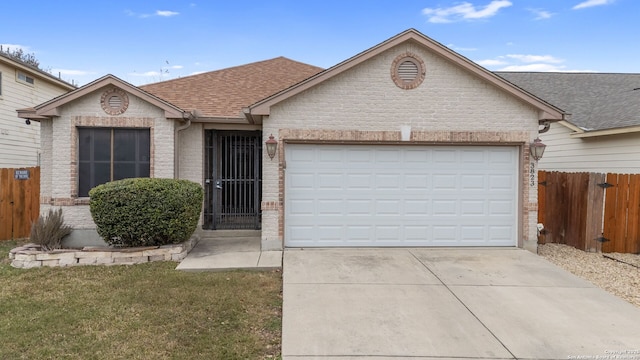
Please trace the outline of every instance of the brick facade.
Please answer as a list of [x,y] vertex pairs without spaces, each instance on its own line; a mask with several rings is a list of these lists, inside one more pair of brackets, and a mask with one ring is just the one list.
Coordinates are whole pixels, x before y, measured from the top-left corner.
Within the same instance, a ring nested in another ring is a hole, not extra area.
[[107,88],[105,87],[66,104],[62,109],[60,116],[49,120],[42,120],[42,142],[43,152],[41,168],[41,213],[45,213],[52,206],[63,208],[66,223],[77,229],[95,229],[88,207],[89,199],[78,197],[78,137],[77,127],[140,128],[149,128],[151,148],[150,175],[154,177],[174,178],[174,137],[175,121],[166,119],[162,110],[131,94],[128,95],[129,101],[128,107],[124,113],[117,115],[109,115],[101,107],[101,96]]
[[[514,145],[520,148],[520,163],[521,182],[519,203],[521,210],[519,216],[520,233],[518,245],[531,249],[536,244],[535,223],[537,216],[537,186],[530,186],[529,143],[537,136],[539,111],[534,107],[516,99],[505,91],[483,81],[471,73],[413,43],[408,42],[397,46],[271,107],[270,115],[263,120],[264,142],[271,133],[279,140],[277,159],[271,160],[263,154],[263,247],[282,247],[284,231],[284,156],[288,142],[375,144],[451,144]],[[426,69],[425,79],[417,88],[407,90],[399,88],[390,76],[390,70],[396,58],[410,52],[424,62]],[[408,139],[402,139],[402,130],[411,132]]]

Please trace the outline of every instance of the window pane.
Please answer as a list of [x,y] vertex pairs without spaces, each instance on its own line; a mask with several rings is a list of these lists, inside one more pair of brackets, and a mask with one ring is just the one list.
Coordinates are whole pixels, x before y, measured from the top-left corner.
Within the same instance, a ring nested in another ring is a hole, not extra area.
[[136,154],[136,130],[122,130],[118,129],[114,131],[114,161],[134,161]]
[[87,197],[90,189],[92,188],[91,183],[91,164],[87,162],[79,162],[79,183],[78,196],[83,197]]
[[79,147],[79,161],[89,161],[91,158],[91,143],[92,137],[91,130],[82,128],[78,129]]
[[132,178],[136,177],[136,167],[134,162],[130,162],[124,163],[120,162],[118,163],[114,163],[114,174],[113,181],[118,180],[126,178]]
[[93,175],[92,188],[98,185],[103,184],[110,181],[110,169],[111,167],[109,162],[102,162],[98,163],[94,163],[93,170]]
[[92,129],[93,135],[93,161],[110,161],[111,157],[111,129]]
[[144,130],[140,130],[138,134],[138,160],[149,163],[150,159],[150,132],[149,128]]
[[147,163],[140,163],[139,162],[137,171],[138,171],[136,176],[139,177],[149,177],[150,175],[150,167],[149,162],[145,162]]
[[79,180],[78,197],[88,197],[89,190],[96,186],[110,181],[110,164],[107,162],[96,163],[86,162],[81,162],[79,165]]

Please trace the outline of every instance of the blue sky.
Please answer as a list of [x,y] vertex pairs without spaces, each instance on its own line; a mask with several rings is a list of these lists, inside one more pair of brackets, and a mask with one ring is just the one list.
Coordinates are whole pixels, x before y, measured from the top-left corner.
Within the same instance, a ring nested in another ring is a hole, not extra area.
[[38,58],[42,68],[65,79],[82,85],[109,73],[137,85],[190,75],[282,56],[326,68],[334,65],[409,28],[413,28],[491,70],[590,72],[640,72],[640,0],[421,0],[340,0],[252,1],[248,0],[136,1],[25,1],[4,1],[0,8],[5,15],[0,23],[0,44],[14,48],[21,47]]

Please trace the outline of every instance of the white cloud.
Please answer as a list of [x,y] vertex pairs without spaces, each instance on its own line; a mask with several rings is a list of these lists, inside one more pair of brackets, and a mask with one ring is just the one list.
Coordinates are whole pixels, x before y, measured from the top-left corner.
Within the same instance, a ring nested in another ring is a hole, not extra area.
[[162,76],[162,73],[161,73],[157,71],[146,71],[148,72],[140,73],[136,72],[130,73],[127,75],[141,77],[158,76]]
[[60,73],[60,74],[64,75],[73,76],[83,76],[95,74],[95,72],[81,70],[63,69],[59,69],[53,68],[55,69],[51,69],[51,73],[56,74]]
[[423,14],[428,16],[428,21],[432,23],[448,23],[457,21],[479,19],[491,17],[497,14],[498,11],[502,8],[511,6],[512,2],[505,0],[493,0],[486,6],[477,8],[473,4],[466,2],[447,8],[426,8],[422,10]]
[[512,71],[533,72],[558,72],[565,71],[565,66],[559,66],[551,64],[537,63],[532,64],[522,65],[509,65],[498,70],[501,71]]
[[185,66],[179,65],[174,65],[169,67],[171,69],[181,69]]
[[533,55],[513,54],[509,54],[505,57],[520,61],[526,63],[533,63],[537,62],[548,63],[560,63],[564,62],[564,60],[556,58],[550,55]]
[[554,14],[550,12],[540,9],[528,8],[527,10],[532,13],[536,16],[533,20],[542,20],[551,18]]
[[504,65],[509,64],[505,61],[496,59],[488,59],[484,60],[474,61],[478,64],[482,66],[493,66]]
[[180,13],[178,12],[166,10],[156,10],[155,13],[149,14],[138,14],[130,10],[127,9],[123,12],[128,16],[132,16],[140,18],[147,18],[155,16],[165,17],[169,17],[179,15]]
[[543,72],[589,72],[591,71],[575,70],[568,70],[563,60],[550,55],[510,54],[502,56],[497,56],[496,58],[477,61],[475,62],[479,65],[492,68],[492,70],[503,71]]
[[580,3],[574,6],[572,9],[576,10],[590,7],[611,4],[615,1],[613,0],[588,0]]
[[169,17],[179,15],[179,12],[170,11],[166,10],[157,10],[155,13],[156,15],[164,17]]
[[449,45],[445,45],[449,48],[456,51],[475,51],[478,49],[476,48],[468,48],[455,46],[454,44],[447,44]]
[[203,73],[208,72],[206,71],[197,71],[190,73],[189,76],[194,75],[202,74]]

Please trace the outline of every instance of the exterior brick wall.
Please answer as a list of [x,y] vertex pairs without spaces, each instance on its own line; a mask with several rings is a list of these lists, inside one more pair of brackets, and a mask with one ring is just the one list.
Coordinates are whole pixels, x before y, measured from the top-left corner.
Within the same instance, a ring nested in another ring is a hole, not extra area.
[[63,106],[59,117],[43,121],[42,142],[43,146],[42,167],[41,213],[47,212],[50,206],[62,208],[66,223],[78,229],[95,229],[89,210],[87,198],[78,198],[77,127],[108,127],[149,128],[151,137],[151,150],[150,173],[152,177],[174,178],[174,137],[175,121],[166,119],[162,110],[129,93],[129,106],[122,115],[107,115],[100,105],[101,94],[108,88],[103,88],[82,97]]
[[204,171],[204,161],[203,156],[204,150],[203,127],[201,123],[193,123],[186,129],[179,132],[179,176],[181,179],[185,179],[193,181],[203,185]]
[[52,197],[52,163],[53,149],[52,151],[53,135],[52,120],[42,120],[40,125],[41,147],[41,165],[40,193],[41,197]]
[[[203,124],[199,123],[192,123],[189,127],[179,132],[178,138],[179,154],[179,170],[178,175],[180,179],[186,179],[197,183],[204,187],[204,143]],[[199,218],[199,225],[203,224],[204,210]]]
[[[284,155],[287,141],[346,143],[408,143],[402,140],[402,130],[410,129],[410,138],[405,140],[418,144],[507,144],[520,146],[521,193],[519,201],[521,207],[519,247],[535,240],[535,229],[531,230],[531,219],[537,217],[535,187],[529,187],[528,145],[538,134],[538,110],[447,61],[409,42],[391,49],[293,97],[271,107],[270,115],[263,120],[263,142],[272,134],[279,140],[277,159],[271,160],[263,154],[263,244],[278,242],[283,246],[284,222]],[[405,51],[415,54],[425,62],[426,74],[424,82],[415,89],[403,90],[396,86],[390,76],[390,68],[394,59]]]

